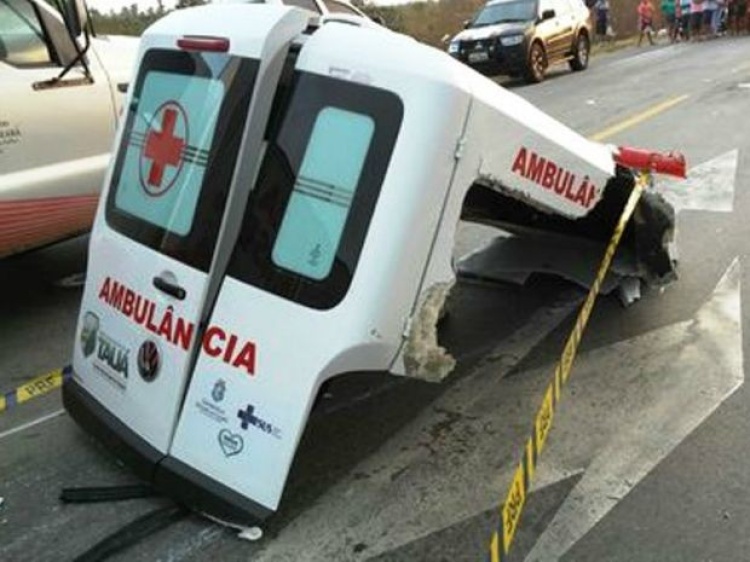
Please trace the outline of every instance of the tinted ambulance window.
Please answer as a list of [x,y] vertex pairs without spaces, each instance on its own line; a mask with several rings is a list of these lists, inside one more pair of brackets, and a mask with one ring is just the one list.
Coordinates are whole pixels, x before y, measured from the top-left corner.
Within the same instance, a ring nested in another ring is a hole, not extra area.
[[332,308],[344,298],[353,277],[391,156],[403,115],[402,101],[393,93],[363,85],[300,72],[295,78],[290,97],[281,92],[280,98],[289,99],[288,103],[276,104],[269,135],[269,143],[255,188],[251,193],[241,233],[229,269],[230,276],[304,305],[319,309]]
[[321,280],[329,275],[356,189],[374,129],[374,123],[371,117],[327,106],[318,114],[291,196],[282,220],[273,251],[273,260],[275,264],[315,280]]
[[222,54],[153,50],[145,55],[134,89],[121,145],[118,152],[107,203],[107,220],[112,227],[140,243],[206,271],[210,263],[232,175],[257,70],[257,62]]

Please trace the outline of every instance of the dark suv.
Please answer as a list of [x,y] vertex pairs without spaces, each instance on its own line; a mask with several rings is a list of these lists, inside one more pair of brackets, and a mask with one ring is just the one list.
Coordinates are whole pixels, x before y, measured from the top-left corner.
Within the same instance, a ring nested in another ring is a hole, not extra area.
[[567,61],[573,70],[584,70],[588,65],[590,46],[589,10],[582,0],[491,0],[480,9],[472,20],[466,23],[466,28],[451,40],[448,50],[450,54],[486,75],[506,74],[512,76],[523,75],[528,82],[540,82],[544,77],[547,68],[552,64]]

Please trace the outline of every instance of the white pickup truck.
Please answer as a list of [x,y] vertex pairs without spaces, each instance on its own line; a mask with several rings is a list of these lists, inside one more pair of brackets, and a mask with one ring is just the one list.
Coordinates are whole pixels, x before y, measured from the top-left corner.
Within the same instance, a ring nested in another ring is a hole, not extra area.
[[90,37],[85,5],[79,0],[66,0],[60,4],[60,12],[43,0],[0,0],[0,258],[55,242],[89,230],[108,163],[121,103],[136,59],[138,39],[123,37]]

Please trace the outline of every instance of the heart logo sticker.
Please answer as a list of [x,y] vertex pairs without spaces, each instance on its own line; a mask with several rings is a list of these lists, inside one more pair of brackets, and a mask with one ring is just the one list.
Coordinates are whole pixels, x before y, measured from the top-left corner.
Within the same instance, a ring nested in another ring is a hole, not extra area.
[[243,450],[244,444],[242,436],[234,433],[227,429],[222,429],[218,435],[218,442],[225,456],[230,457],[238,454]]

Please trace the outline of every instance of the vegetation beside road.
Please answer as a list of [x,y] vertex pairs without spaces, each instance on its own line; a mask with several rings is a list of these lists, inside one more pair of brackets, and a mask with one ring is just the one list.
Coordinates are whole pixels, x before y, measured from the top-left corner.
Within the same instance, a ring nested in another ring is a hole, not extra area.
[[[445,48],[444,38],[452,36],[463,28],[464,24],[486,0],[455,0],[419,1],[406,4],[387,6],[377,6],[370,0],[353,0],[352,3],[371,16],[379,15],[390,29],[413,36],[420,41],[439,48]],[[160,1],[157,7],[150,7],[142,12],[136,3],[117,12],[104,13],[94,9],[90,10],[97,33],[109,34],[139,35],[144,29],[169,12]],[[612,4],[611,18],[618,39],[630,36],[636,31],[636,10],[637,0],[622,0]],[[177,8],[203,4],[203,0],[179,0]]]

